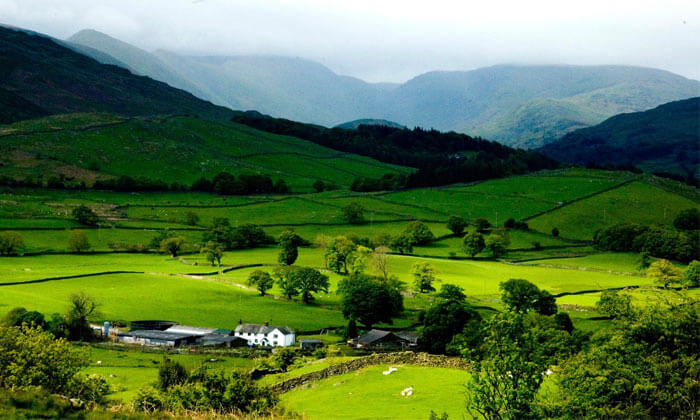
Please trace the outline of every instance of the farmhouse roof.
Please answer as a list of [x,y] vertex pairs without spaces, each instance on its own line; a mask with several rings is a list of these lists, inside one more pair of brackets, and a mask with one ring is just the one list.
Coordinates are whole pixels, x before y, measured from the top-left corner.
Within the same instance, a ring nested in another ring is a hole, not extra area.
[[165,330],[166,332],[191,335],[202,336],[213,333],[217,330],[213,328],[208,328],[198,327],[179,325],[175,325]]
[[389,331],[386,331],[373,329],[358,338],[358,342],[364,344],[370,344],[376,342],[385,338],[389,336],[394,334]]
[[285,326],[262,325],[256,324],[239,324],[234,331],[238,333],[259,334],[266,335],[271,332],[277,329],[281,332],[286,335],[293,334],[293,331],[289,327]]
[[402,339],[414,344],[418,342],[418,336],[415,332],[409,331],[400,331],[394,334],[396,335],[396,336]]

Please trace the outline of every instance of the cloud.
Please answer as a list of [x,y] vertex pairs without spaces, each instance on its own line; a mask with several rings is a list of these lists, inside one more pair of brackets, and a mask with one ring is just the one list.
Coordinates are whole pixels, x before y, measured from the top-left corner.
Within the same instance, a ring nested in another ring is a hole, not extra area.
[[437,0],[426,1],[368,0],[341,1],[331,0],[100,0],[0,0],[0,15],[4,22],[64,38],[81,29],[92,28],[147,49],[165,49],[194,54],[273,54],[303,57],[322,62],[337,72],[376,81],[402,81],[419,73],[436,69],[466,69],[502,63],[631,64],[662,68],[700,79],[700,67],[697,63],[700,51],[700,2],[687,0],[654,1],[636,0],[593,0],[583,3],[544,0],[518,1],[491,0],[486,2]]

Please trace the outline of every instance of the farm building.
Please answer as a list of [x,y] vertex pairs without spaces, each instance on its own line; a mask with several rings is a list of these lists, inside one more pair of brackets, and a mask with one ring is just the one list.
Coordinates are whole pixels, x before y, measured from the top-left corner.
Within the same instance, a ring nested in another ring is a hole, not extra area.
[[300,348],[306,350],[313,350],[315,349],[323,346],[323,342],[319,339],[301,339],[299,340],[300,346]]
[[248,345],[248,341],[242,338],[229,335],[210,334],[198,338],[196,342],[199,345],[207,347],[245,347]]
[[198,336],[157,330],[137,330],[118,334],[117,337],[118,341],[129,344],[139,344],[149,346],[155,346],[178,347],[182,345],[194,343],[197,337]]
[[189,335],[198,336],[204,336],[209,334],[213,334],[217,329],[213,328],[195,327],[176,324],[176,325],[170,327],[165,330],[167,332],[172,333]]
[[[363,335],[355,339],[351,340],[351,344],[357,348],[395,348],[400,347],[402,348],[414,346],[417,341],[417,336],[414,344],[412,337],[403,333],[394,333],[382,330],[373,329]],[[403,337],[399,334],[402,334],[406,337]]]
[[295,341],[295,334],[289,327],[283,326],[273,326],[266,324],[264,325],[239,323],[234,332],[234,336],[243,338],[247,340],[249,345],[258,346],[270,346],[274,347],[289,346],[293,345]]

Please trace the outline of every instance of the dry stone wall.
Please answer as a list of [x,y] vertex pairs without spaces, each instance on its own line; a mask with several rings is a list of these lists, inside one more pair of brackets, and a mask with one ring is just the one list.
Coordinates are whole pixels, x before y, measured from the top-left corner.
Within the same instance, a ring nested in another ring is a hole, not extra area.
[[344,374],[371,366],[384,364],[395,365],[409,365],[446,368],[467,370],[471,367],[466,360],[455,357],[449,357],[442,355],[433,355],[426,353],[418,353],[407,351],[408,352],[384,353],[379,353],[336,364],[322,370],[312,372],[274,384],[269,387],[274,393],[284,393],[301,386],[333,376]]

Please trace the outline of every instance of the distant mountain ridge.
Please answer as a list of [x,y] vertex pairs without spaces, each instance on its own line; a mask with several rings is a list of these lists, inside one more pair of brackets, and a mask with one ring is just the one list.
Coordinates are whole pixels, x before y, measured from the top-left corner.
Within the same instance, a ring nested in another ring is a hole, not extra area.
[[262,56],[192,57],[165,51],[147,52],[96,31],[87,30],[70,37],[69,42],[101,51],[118,60],[138,74],[144,74],[190,92],[214,103],[236,109],[254,109],[269,115],[331,127],[358,119],[385,119],[409,127],[419,126],[447,131],[452,130],[495,140],[511,146],[535,148],[555,140],[568,132],[596,124],[618,113],[640,111],[671,101],[697,96],[700,92],[700,83],[662,70],[624,66],[569,66],[565,65],[535,66],[502,65],[467,71],[438,71],[422,74],[402,84],[371,84],[355,78],[337,75],[321,64],[298,58]]
[[[53,114],[80,112],[108,112],[122,115],[191,114],[209,118],[228,119],[233,114],[232,110],[216,106],[189,93],[148,77],[138,76],[116,65],[100,63],[85,55],[95,51],[81,46],[82,54],[66,46],[64,41],[55,41],[49,37],[27,31],[0,26],[0,116],[0,120],[4,123]],[[104,52],[99,52],[101,59],[108,59]]]
[[337,125],[336,128],[340,128],[353,130],[358,129],[361,125],[380,126],[396,128],[408,128],[404,126],[395,122],[381,119],[360,119],[352,121]]
[[559,140],[542,147],[539,151],[558,160],[583,165],[587,163],[637,166],[650,172],[663,172],[674,173],[690,179],[697,177],[700,163],[700,96],[684,100],[671,102],[646,111],[616,115],[595,126],[579,129],[564,136]]

